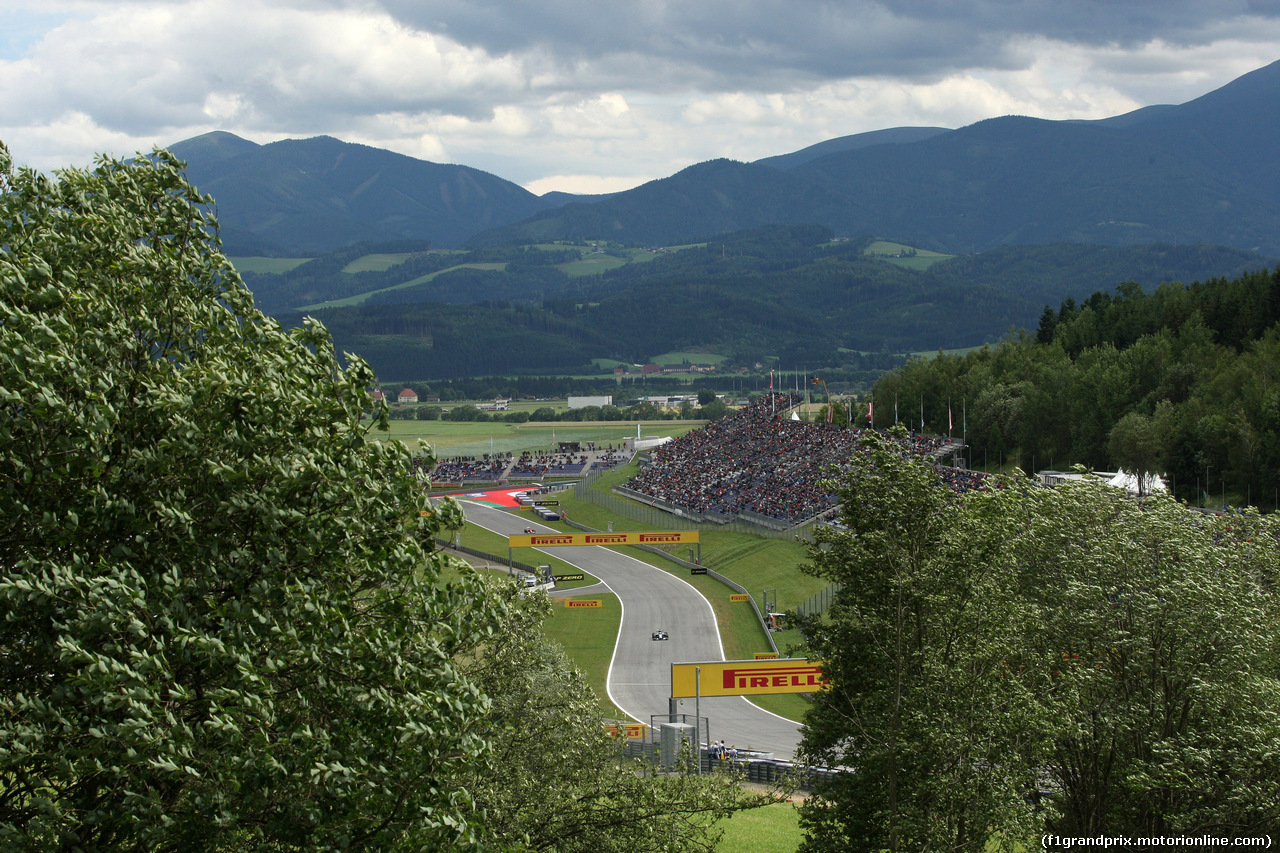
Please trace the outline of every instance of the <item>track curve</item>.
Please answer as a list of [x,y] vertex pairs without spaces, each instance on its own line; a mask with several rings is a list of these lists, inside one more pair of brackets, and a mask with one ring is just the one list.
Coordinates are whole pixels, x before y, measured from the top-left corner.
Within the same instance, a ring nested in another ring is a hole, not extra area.
[[[677,662],[719,661],[725,658],[711,605],[690,583],[627,555],[599,547],[538,548],[593,575],[617,595],[622,606],[622,618],[606,687],[614,704],[638,721],[649,724],[651,715],[668,714],[670,691],[670,664]],[[708,737],[747,749],[773,753],[776,759],[792,759],[800,738],[800,724],[759,708],[742,697],[713,697],[701,699],[699,712],[708,719]],[[462,499],[458,501],[470,522],[503,536],[522,533],[530,524],[528,518]],[[659,627],[669,631],[669,641],[652,641],[651,632]],[[693,715],[694,699],[681,699],[679,712]],[[537,532],[559,532],[536,524]]]

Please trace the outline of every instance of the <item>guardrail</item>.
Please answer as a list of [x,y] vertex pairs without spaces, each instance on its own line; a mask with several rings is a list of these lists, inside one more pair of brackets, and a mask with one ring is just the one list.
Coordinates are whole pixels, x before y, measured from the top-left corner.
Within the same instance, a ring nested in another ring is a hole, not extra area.
[[[704,747],[700,751],[701,768],[704,773],[720,772],[739,773],[746,781],[763,784],[794,783],[800,790],[812,791],[820,781],[832,778],[842,771],[825,768],[813,767],[789,761],[769,759],[718,759]],[[626,757],[639,758],[657,765],[660,759],[659,746],[656,742],[644,740],[629,740],[623,748],[623,753]]]

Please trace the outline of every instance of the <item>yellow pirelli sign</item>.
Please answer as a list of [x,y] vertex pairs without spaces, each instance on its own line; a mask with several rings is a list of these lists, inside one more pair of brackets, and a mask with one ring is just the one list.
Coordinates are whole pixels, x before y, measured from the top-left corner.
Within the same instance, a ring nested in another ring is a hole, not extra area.
[[701,670],[700,696],[727,696],[815,692],[825,687],[820,662],[803,659],[778,659],[765,661],[739,661],[672,664],[672,698],[686,698],[698,695],[697,670]]
[[606,732],[615,737],[624,737],[630,739],[644,739],[648,737],[648,726],[644,724],[621,724],[607,723],[605,727]]
[[775,660],[780,658],[779,654],[775,652],[757,652],[753,655],[755,660]]
[[751,600],[749,594],[739,594],[735,593],[730,595],[729,598],[730,602],[747,602]]
[[624,545],[699,544],[699,531],[641,532],[625,532],[523,534],[509,535],[509,548],[530,547],[548,547],[606,545]]
[[585,600],[565,599],[565,608],[598,608],[602,607],[602,600]]

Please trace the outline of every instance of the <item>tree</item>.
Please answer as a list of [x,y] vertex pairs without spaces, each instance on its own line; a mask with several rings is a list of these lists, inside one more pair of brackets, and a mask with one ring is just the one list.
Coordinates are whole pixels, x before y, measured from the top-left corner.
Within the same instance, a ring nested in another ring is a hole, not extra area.
[[717,420],[728,414],[729,409],[722,399],[714,399],[702,407],[700,416],[708,421]]
[[1097,831],[1143,835],[1249,834],[1274,830],[1280,820],[1280,607],[1274,591],[1280,560],[1275,524],[1251,512],[1227,517],[1197,516],[1167,496],[1133,502],[1121,491],[1090,482],[1025,491],[1017,501],[1023,529],[1008,540],[1010,558],[1026,568],[1022,589],[1040,627],[1027,642],[1034,658],[1026,672],[1042,686],[1041,701],[1055,722],[1043,764],[1053,793],[1048,831],[1077,836]]
[[482,837],[469,795],[431,782],[483,754],[488,699],[458,666],[456,654],[500,625],[501,609],[477,582],[439,583],[443,557],[429,550],[436,532],[461,521],[456,507],[430,507],[402,444],[371,441],[360,417],[372,408],[384,429],[387,411],[371,402],[372,373],[358,357],[341,367],[325,329],[314,321],[288,334],[259,312],[210,233],[215,224],[169,154],[63,172],[54,180],[13,165],[0,147],[0,611],[0,846],[9,849],[465,849]]
[[1151,491],[1152,483],[1157,474],[1157,467],[1165,452],[1163,446],[1164,434],[1158,428],[1158,418],[1149,417],[1138,412],[1129,412],[1112,427],[1109,438],[1110,458],[1120,469],[1133,473],[1137,479],[1139,496],[1145,496]]
[[717,399],[715,392],[709,389],[704,388],[697,391],[697,399],[698,405],[704,407]]
[[1012,849],[1034,834],[1034,814],[1027,794],[1035,790],[1037,747],[1046,721],[1025,684],[1009,675],[1019,665],[1029,614],[1015,597],[1012,565],[996,558],[1005,529],[1000,515],[954,497],[927,465],[903,457],[897,446],[870,432],[839,487],[841,528],[817,528],[808,571],[842,586],[826,616],[803,625],[812,655],[822,661],[830,687],[815,696],[802,746],[810,762],[852,769],[822,784],[800,813],[807,835],[801,851],[907,849],[982,850],[997,826],[1001,849]]
[[1022,480],[998,479],[994,490],[956,496],[941,487],[929,467],[903,459],[880,439],[872,436],[840,487],[842,529],[820,529],[810,553],[814,573],[842,585],[827,616],[803,626],[831,684],[813,703],[804,744],[813,760],[852,770],[829,781],[802,811],[806,851],[845,849],[983,849],[1029,847],[1040,834],[1247,835],[1271,832],[1280,820],[1280,607],[1275,591],[1280,567],[1280,526],[1251,512],[1219,517],[1195,515],[1167,496],[1134,501],[1122,491],[1089,481],[1039,489]]

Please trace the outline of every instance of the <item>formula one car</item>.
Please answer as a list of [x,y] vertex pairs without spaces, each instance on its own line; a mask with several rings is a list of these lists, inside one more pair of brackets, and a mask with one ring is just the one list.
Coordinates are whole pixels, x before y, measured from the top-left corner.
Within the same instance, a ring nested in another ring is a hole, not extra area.
[[663,629],[659,629],[654,631],[653,631],[651,636],[652,640],[657,641],[661,640],[664,641],[670,639],[667,631]]
[[526,534],[535,534],[536,532],[534,528],[530,527],[526,527],[524,530],[525,535]]

